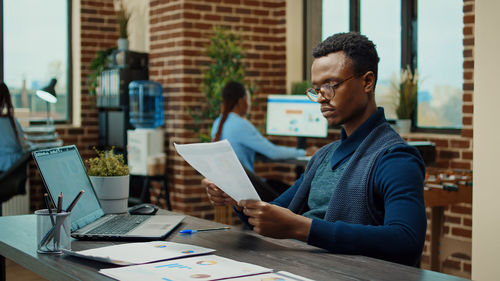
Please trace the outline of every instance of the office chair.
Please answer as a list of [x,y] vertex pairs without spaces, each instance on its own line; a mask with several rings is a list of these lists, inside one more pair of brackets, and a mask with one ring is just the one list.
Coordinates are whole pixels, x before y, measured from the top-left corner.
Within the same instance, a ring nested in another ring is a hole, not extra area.
[[[8,200],[14,196],[20,194],[26,194],[26,187],[25,187],[27,176],[27,167],[28,163],[31,158],[31,153],[32,152],[28,151],[23,154],[21,158],[17,161],[6,171],[0,174],[0,216],[2,216],[2,203]],[[6,280],[5,263],[5,258],[2,256],[0,256],[0,280]]]
[[31,158],[31,152],[25,152],[20,159],[13,164],[8,170],[0,174],[0,217],[2,214],[2,203],[8,200],[14,196],[20,194],[26,194],[26,190],[25,185],[27,178],[27,167],[28,163]]
[[279,196],[282,192],[286,190],[288,186],[285,187],[281,186],[278,188],[269,182],[263,180],[254,173],[246,168],[243,164],[244,172],[246,173],[257,192],[262,201],[268,202],[272,201]]

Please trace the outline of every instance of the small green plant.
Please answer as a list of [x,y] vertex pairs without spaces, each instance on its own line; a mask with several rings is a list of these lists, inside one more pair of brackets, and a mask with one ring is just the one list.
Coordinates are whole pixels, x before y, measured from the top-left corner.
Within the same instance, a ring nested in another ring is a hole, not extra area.
[[89,76],[89,92],[91,95],[96,94],[96,90],[98,86],[98,79],[101,74],[106,68],[110,62],[109,56],[116,50],[116,47],[112,47],[104,50],[99,50],[95,59],[91,63],[90,68],[91,72]]
[[131,15],[124,6],[122,1],[119,1],[119,8],[117,12],[116,10],[116,19],[119,25],[119,30],[120,38],[127,39],[128,35],[127,26]]
[[418,91],[418,86],[419,80],[417,70],[413,73],[409,66],[407,68],[402,70],[401,72],[399,81],[393,80],[391,83],[393,90],[395,93],[395,105],[397,117],[400,119],[411,119],[416,108],[417,103]]
[[124,161],[123,155],[114,153],[114,146],[111,150],[107,151],[100,151],[95,148],[94,149],[97,153],[97,157],[85,160],[89,167],[88,172],[89,176],[124,176],[129,174],[129,170],[127,166]]

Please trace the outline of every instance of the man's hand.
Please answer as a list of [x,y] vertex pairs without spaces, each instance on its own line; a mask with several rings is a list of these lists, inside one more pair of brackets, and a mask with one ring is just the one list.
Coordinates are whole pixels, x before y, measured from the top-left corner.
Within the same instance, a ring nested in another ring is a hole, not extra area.
[[237,202],[219,188],[212,182],[205,178],[202,181],[202,185],[206,188],[207,194],[210,201],[214,206],[233,206],[237,207],[237,209],[241,211],[242,208],[237,206]]
[[254,231],[262,235],[274,238],[278,238],[282,239],[287,238],[292,238],[306,242],[309,234],[309,230],[313,219],[298,215],[288,209],[261,201],[249,200],[243,200],[239,202],[239,206],[243,207],[243,213],[249,217],[248,223],[254,226]]

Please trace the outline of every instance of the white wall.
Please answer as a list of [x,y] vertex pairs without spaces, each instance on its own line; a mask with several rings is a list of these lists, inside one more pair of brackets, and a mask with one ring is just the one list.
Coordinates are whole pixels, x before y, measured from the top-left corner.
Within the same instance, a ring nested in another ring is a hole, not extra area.
[[149,37],[149,1],[141,0],[124,0],[124,5],[131,15],[127,28],[128,29],[129,49],[133,51],[142,52],[149,52],[149,46],[150,42]]
[[500,37],[497,30],[500,26],[500,1],[488,1],[480,0],[475,2],[475,39],[474,58],[475,62],[474,71],[474,116],[473,120],[474,128],[474,156],[473,221],[472,244],[472,280],[500,280],[500,180],[499,176],[500,146],[500,127],[498,114],[500,103],[500,96],[498,84],[498,77],[500,62]]
[[287,87],[287,93],[290,93],[292,83],[302,81],[303,69],[303,4],[302,0],[288,0],[286,3],[286,61],[287,81],[286,79]]

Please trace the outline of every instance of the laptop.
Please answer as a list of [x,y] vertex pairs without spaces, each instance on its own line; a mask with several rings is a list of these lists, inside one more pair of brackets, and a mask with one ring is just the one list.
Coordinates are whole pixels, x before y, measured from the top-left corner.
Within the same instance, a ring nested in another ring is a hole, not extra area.
[[164,239],[185,217],[178,215],[154,215],[104,214],[90,180],[87,174],[85,166],[75,145],[33,151],[33,157],[38,168],[47,191],[52,202],[56,202],[59,194],[63,192],[63,210],[67,209],[71,202],[82,189],[85,191],[71,213],[71,236],[77,239],[86,240],[125,240],[136,241],[159,240]]

